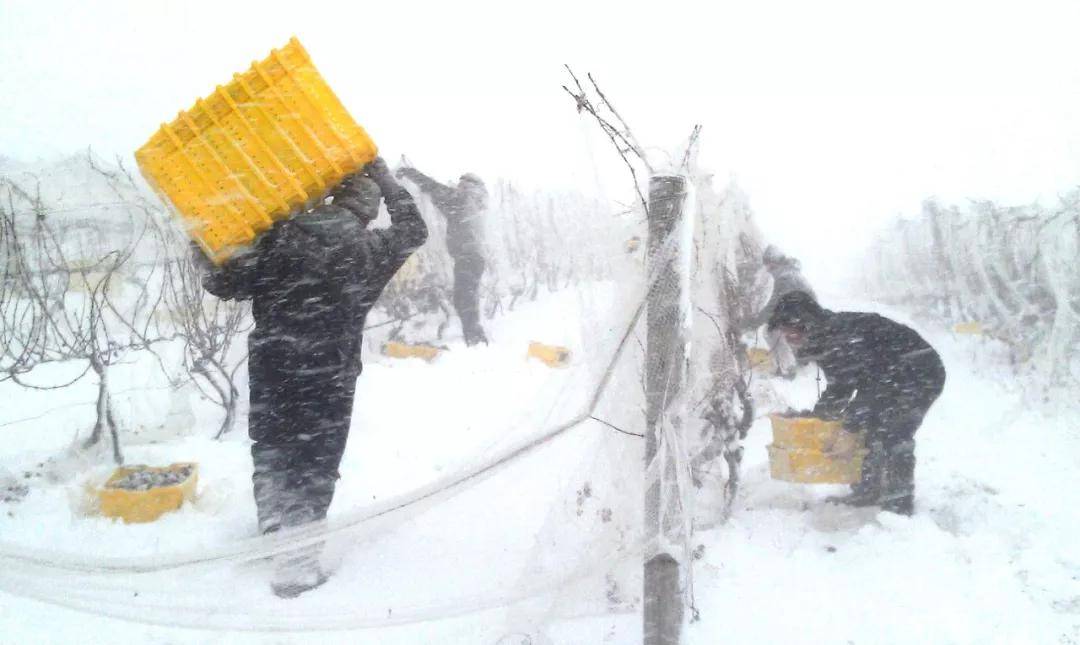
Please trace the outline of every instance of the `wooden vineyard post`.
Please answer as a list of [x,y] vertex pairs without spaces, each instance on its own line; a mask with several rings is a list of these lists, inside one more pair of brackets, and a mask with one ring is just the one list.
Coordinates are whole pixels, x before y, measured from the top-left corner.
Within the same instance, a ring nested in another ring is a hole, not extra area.
[[683,275],[685,255],[689,250],[682,247],[683,208],[686,194],[686,179],[678,176],[652,176],[649,183],[648,212],[648,273],[650,280],[647,309],[646,361],[645,374],[646,385],[645,518],[646,544],[654,547],[656,552],[647,551],[644,566],[643,605],[643,644],[648,645],[679,645],[684,614],[679,561],[666,548],[662,482],[669,474],[673,476],[675,465],[669,452],[656,464],[665,422],[670,422],[671,404],[679,398],[686,356],[685,305],[687,282]]

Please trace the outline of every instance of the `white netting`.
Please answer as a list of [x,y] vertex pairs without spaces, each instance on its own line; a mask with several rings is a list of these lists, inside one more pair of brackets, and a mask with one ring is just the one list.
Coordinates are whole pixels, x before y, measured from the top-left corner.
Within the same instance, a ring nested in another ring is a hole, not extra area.
[[[589,617],[608,616],[595,629],[640,629],[641,561],[658,550],[673,552],[688,575],[695,527],[723,519],[738,461],[738,423],[747,402],[738,395],[743,362],[731,321],[741,316],[760,243],[744,198],[736,189],[716,190],[702,174],[688,171],[685,223],[646,260],[646,218],[642,211],[614,215],[595,201],[574,195],[524,194],[501,182],[493,190],[484,309],[492,345],[464,351],[440,317],[448,277],[436,243],[431,243],[374,314],[368,340],[350,442],[328,522],[273,536],[254,537],[254,513],[250,496],[250,459],[240,430],[215,443],[207,430],[150,444],[132,442],[134,420],[118,419],[118,437],[133,461],[200,460],[203,491],[197,503],[147,526],[128,526],[93,517],[70,518],[65,497],[103,470],[90,470],[64,485],[38,486],[22,503],[26,513],[0,520],[0,588],[10,593],[126,620],[203,629],[293,630],[383,627],[467,615],[478,617],[463,628],[474,642],[491,642],[509,633],[542,634],[569,620],[586,632]],[[663,419],[657,457],[644,468],[646,295],[679,287],[688,346],[682,388]],[[121,414],[139,410],[123,403],[178,378],[181,362],[165,377],[149,377],[150,366],[184,359],[176,338],[151,339],[128,332],[128,360],[112,369],[143,389],[114,387],[110,395]],[[324,543],[323,561],[334,573],[326,586],[288,602],[273,598],[267,586],[272,556],[314,543]],[[378,347],[388,336],[449,344],[450,350],[431,365],[377,357]],[[150,329],[161,331],[172,319],[145,303],[178,303],[160,295],[175,272],[134,271],[147,297],[132,305]],[[565,346],[573,357],[558,370],[524,358],[530,340]],[[14,228],[38,207],[55,219],[58,208],[30,194],[4,203],[6,219]],[[642,504],[647,484],[661,490],[659,533],[646,531]],[[242,332],[215,355],[229,375],[241,361]],[[44,458],[44,450],[6,453],[5,462],[20,468]],[[76,425],[53,431],[90,430],[95,410],[74,404]],[[681,257],[676,285],[646,271]],[[184,262],[182,250],[171,246],[149,254],[166,263]],[[60,515],[30,532],[37,508]],[[119,185],[123,177],[98,174],[78,182]],[[5,330],[16,334],[16,320],[6,319]],[[86,383],[80,395],[89,396],[97,386]],[[425,288],[433,301],[417,305]],[[234,385],[243,388],[242,368]]]

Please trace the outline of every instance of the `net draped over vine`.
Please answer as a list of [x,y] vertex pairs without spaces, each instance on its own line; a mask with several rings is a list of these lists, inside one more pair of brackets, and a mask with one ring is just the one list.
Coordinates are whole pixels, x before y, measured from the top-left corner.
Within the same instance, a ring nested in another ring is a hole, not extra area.
[[[75,609],[150,624],[204,629],[309,630],[400,626],[419,629],[424,621],[469,616],[478,642],[493,642],[508,634],[529,634],[537,642],[566,622],[606,616],[617,628],[640,629],[642,559],[660,550],[673,554],[682,567],[684,592],[690,598],[695,533],[724,521],[738,476],[740,420],[748,413],[738,323],[759,301],[760,241],[746,198],[735,186],[719,187],[691,164],[687,177],[683,224],[670,239],[647,244],[647,216],[640,207],[624,212],[577,193],[524,192],[505,182],[493,182],[486,224],[488,270],[482,284],[482,310],[492,343],[468,352],[454,344],[450,264],[440,238],[445,228],[429,202],[419,200],[432,239],[392,283],[369,320],[354,425],[337,498],[326,523],[255,538],[249,501],[250,471],[242,429],[247,397],[238,395],[238,430],[223,436],[236,472],[204,472],[203,501],[156,524],[155,540],[132,541],[129,527],[81,517],[71,522],[95,523],[84,549],[52,545],[48,535],[32,543],[0,539],[0,589]],[[103,322],[131,364],[163,366],[164,376],[142,378],[165,391],[199,363],[200,351],[168,325],[196,324],[173,308],[213,302],[175,287],[188,251],[161,208],[118,169],[98,160],[105,172],[4,175],[5,264],[31,272],[72,271],[75,261],[113,243],[140,250],[109,279],[134,285],[131,297],[112,290],[129,318]],[[647,300],[669,288],[680,292],[687,349],[680,392],[673,392],[660,426],[657,456],[644,464]],[[324,545],[324,562],[334,574],[323,588],[284,604],[272,599],[265,584],[273,556],[316,542]],[[37,254],[27,240],[76,217],[91,219],[105,201],[113,203],[104,221],[133,222],[138,235],[65,246],[64,264]],[[228,408],[228,378],[235,368],[237,393],[244,392],[243,335],[249,326],[240,324],[228,346],[212,345],[205,355],[221,362],[221,373],[188,376]],[[155,396],[148,386],[112,390],[119,444],[136,446],[133,415],[154,414],[131,401]],[[451,346],[437,361],[399,366],[377,352],[388,338]],[[524,355],[530,340],[566,347],[572,358],[554,370]],[[386,382],[410,384],[391,417],[377,415]],[[661,490],[659,523],[646,527],[642,502],[650,485]],[[5,330],[14,336],[27,302],[12,294],[5,303]],[[34,189],[70,180],[86,191],[59,204],[55,193]],[[57,296],[71,308],[98,292],[93,271],[83,271],[90,294]],[[676,282],[661,280],[655,268],[674,258],[679,262]],[[378,479],[370,472],[379,460],[388,461],[399,477]],[[185,533],[184,520],[200,521],[198,534]],[[206,314],[222,325],[230,312]]]

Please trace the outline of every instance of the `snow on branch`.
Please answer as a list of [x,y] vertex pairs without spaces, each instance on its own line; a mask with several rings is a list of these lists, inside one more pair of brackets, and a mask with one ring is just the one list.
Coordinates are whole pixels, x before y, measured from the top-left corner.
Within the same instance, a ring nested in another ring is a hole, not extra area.
[[1062,197],[1057,208],[1039,206],[1005,207],[986,201],[973,201],[965,207],[945,207],[932,200],[925,201],[919,218],[899,221],[882,235],[867,257],[866,285],[870,295],[912,308],[920,314],[942,320],[960,330],[994,338],[1007,344],[1014,369],[1035,371],[1048,386],[1077,381],[1076,366],[1072,365],[1080,338],[1080,277],[1074,265],[1080,252],[1080,189]]

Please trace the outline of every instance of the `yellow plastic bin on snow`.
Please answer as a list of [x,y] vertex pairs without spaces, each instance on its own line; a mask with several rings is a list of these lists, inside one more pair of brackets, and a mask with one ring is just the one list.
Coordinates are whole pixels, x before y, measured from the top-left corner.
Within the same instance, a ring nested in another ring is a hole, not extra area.
[[[198,477],[198,468],[196,463],[175,463],[166,467],[153,467],[142,465],[117,468],[98,492],[99,509],[102,515],[121,519],[126,523],[140,523],[151,522],[168,512],[180,508],[184,502],[194,499]],[[168,482],[163,485],[155,485],[155,481]]]
[[410,344],[394,341],[388,341],[382,345],[381,350],[384,355],[394,358],[419,358],[429,362],[434,361],[440,354],[441,348],[420,344]]
[[755,347],[747,348],[747,356],[750,367],[756,371],[763,373],[771,373],[774,369],[774,364],[772,354],[768,349]]
[[150,185],[178,211],[190,234],[214,262],[219,263],[298,207],[314,205],[345,177],[374,159],[378,150],[369,136],[353,119],[320,74],[295,36],[285,47],[273,50],[268,58],[253,63],[250,69],[196,102],[193,107],[159,129],[135,154],[137,164]]
[[962,335],[984,335],[985,333],[984,329],[981,323],[977,321],[969,321],[955,324],[953,328],[954,333]]
[[536,358],[550,367],[556,368],[568,366],[571,354],[569,349],[564,347],[549,345],[533,341],[528,344],[527,358]]
[[860,478],[863,459],[867,453],[862,435],[845,431],[840,422],[808,417],[790,417],[779,415],[770,415],[774,442],[767,447],[770,460],[770,472],[773,479],[799,483],[825,483],[848,484],[857,482]]

